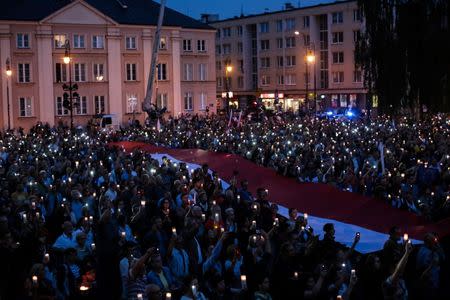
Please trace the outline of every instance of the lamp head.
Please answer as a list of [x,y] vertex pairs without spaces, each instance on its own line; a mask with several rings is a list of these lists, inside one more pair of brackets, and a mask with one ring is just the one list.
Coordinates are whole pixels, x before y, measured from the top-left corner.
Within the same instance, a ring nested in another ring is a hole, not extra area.
[[226,67],[226,71],[228,72],[232,72],[233,67],[231,65],[227,65]]
[[12,72],[10,64],[10,60],[11,59],[7,58],[6,63],[6,74],[9,78],[12,74]]
[[308,63],[314,63],[315,61],[315,55],[311,52],[310,52],[306,55],[306,59]]

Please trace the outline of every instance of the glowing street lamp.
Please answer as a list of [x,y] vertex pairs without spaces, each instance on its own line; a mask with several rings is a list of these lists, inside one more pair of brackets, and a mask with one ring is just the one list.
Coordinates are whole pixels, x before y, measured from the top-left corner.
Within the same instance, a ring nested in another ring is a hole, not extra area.
[[7,58],[6,61],[6,66],[7,84],[7,91],[6,89],[7,95],[7,104],[8,122],[8,130],[10,130],[11,129],[10,124],[11,120],[10,113],[10,108],[9,89],[9,81],[12,74],[12,72],[9,58]]

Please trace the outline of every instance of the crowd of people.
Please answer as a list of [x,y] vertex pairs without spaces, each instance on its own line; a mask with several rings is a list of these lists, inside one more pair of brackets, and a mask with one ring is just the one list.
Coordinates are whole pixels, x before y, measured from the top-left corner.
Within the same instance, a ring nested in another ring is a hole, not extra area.
[[[335,240],[333,223],[328,223],[322,228],[311,228],[307,219],[294,208],[290,208],[288,219],[279,215],[277,205],[271,201],[265,187],[255,187],[235,172],[226,187],[217,173],[209,173],[207,164],[196,169],[163,157],[161,161],[142,151],[127,152],[109,144],[114,140],[143,140],[175,147],[194,147],[238,153],[303,181],[327,181],[364,193],[375,193],[380,180],[386,180],[385,189],[395,182],[405,195],[427,195],[420,178],[420,167],[411,168],[411,159],[420,159],[431,167],[441,163],[438,178],[430,184],[436,199],[446,193],[444,175],[448,173],[448,159],[430,160],[448,151],[447,123],[436,117],[432,123],[422,124],[414,132],[407,121],[394,124],[377,121],[366,129],[360,123],[341,125],[334,122],[311,119],[298,120],[286,116],[263,123],[242,122],[229,127],[230,120],[220,117],[171,119],[155,129],[134,128],[115,133],[104,133],[95,129],[72,131],[63,126],[54,127],[38,124],[27,133],[9,132],[1,134],[0,145],[0,274],[0,299],[259,299],[445,299],[448,294],[448,262],[439,237],[431,232],[425,236],[423,245],[415,247],[403,235],[401,228],[393,228],[383,250],[366,256],[353,250],[363,236],[355,231],[354,244],[349,249]],[[382,168],[371,136],[382,136],[386,148],[396,154],[405,153],[403,158],[387,155]],[[349,172],[364,182],[365,188],[347,178]],[[431,134],[434,139],[421,143],[415,138],[416,134],[423,140]],[[430,180],[427,172],[423,179]]]
[[259,164],[276,170],[283,175],[297,178],[301,182],[321,182],[333,185],[343,190],[359,193],[385,201],[395,207],[413,212],[431,220],[437,220],[450,216],[450,118],[445,115],[432,115],[420,123],[409,117],[377,117],[370,121],[354,119],[319,118],[307,116],[300,118],[293,114],[285,113],[257,122],[251,121],[251,115],[245,116],[235,113],[234,117],[222,116],[188,116],[175,119],[161,120],[160,127],[135,128],[126,132],[128,139],[146,141],[173,148],[199,148],[207,150],[238,154]]

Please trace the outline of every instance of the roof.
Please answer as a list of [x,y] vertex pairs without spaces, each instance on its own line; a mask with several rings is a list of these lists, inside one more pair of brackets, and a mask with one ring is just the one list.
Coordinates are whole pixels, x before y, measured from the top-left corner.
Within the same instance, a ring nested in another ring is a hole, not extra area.
[[[295,11],[299,11],[314,8],[328,6],[352,2],[357,2],[357,0],[337,0],[333,2],[323,3],[322,3],[315,5],[307,6],[296,8],[291,9],[268,12],[257,14],[253,14],[240,17],[234,17],[221,20],[217,21],[210,22],[209,24],[216,24],[229,21],[238,20],[256,17],[271,15],[281,13],[283,13]],[[326,0],[321,0],[324,1]]]
[[[137,25],[157,25],[160,4],[151,0],[119,0],[128,7],[124,9],[117,0],[82,0],[120,24]],[[33,21],[38,22],[72,2],[72,0],[2,0],[2,8],[0,11],[0,20],[23,21]],[[163,26],[170,26],[197,29],[216,30],[210,26],[183,14],[171,9],[166,6],[164,15]]]

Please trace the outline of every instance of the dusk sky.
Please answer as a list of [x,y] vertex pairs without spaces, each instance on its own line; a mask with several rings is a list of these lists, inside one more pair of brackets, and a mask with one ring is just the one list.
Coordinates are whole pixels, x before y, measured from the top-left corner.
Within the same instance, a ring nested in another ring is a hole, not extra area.
[[171,8],[190,16],[196,19],[200,19],[200,14],[205,13],[213,14],[218,13],[221,20],[222,19],[229,18],[235,16],[239,16],[242,8],[245,15],[252,14],[263,13],[266,8],[271,11],[281,10],[285,2],[291,2],[297,8],[300,2],[302,7],[307,6],[323,3],[333,2],[336,0],[290,0],[292,1],[286,0],[167,0],[166,5]]

